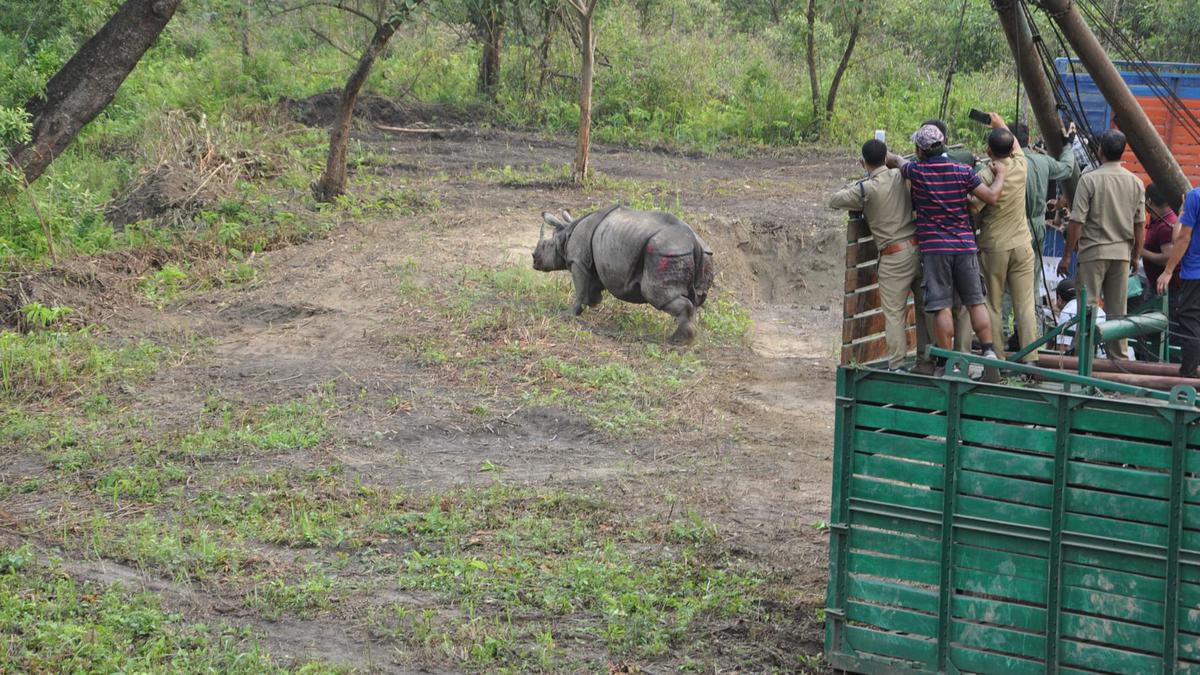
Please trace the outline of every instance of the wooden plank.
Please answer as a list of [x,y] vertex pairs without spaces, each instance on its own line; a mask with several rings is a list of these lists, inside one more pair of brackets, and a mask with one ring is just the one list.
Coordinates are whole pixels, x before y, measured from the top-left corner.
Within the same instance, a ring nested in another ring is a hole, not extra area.
[[1068,542],[1064,545],[1063,561],[1085,566],[1092,566],[1109,570],[1152,577],[1156,576],[1161,577],[1164,571],[1164,562],[1143,558],[1110,551],[1103,551],[1090,548],[1077,547]]
[[883,454],[936,464],[940,464],[945,459],[945,450],[944,441],[926,439],[883,432],[869,431],[858,429],[854,432],[854,450],[859,452]]
[[1070,612],[1063,612],[1060,619],[1060,632],[1063,638],[1073,638],[1091,642],[1100,642],[1119,647],[1155,652],[1161,649],[1163,641],[1163,629],[1136,625],[1116,620],[1080,615]]
[[845,626],[844,631],[846,642],[856,651],[872,653],[913,661],[926,662],[931,661],[936,652],[937,644],[933,639],[894,634],[853,626]]
[[1127,673],[1131,675],[1142,675],[1146,673],[1161,672],[1162,658],[1096,645],[1092,645],[1064,639],[1060,641],[1059,650],[1060,660],[1064,665],[1116,673]]
[[943,504],[942,491],[919,487],[906,486],[857,476],[853,476],[850,482],[851,493],[855,498],[900,505],[913,508],[924,509],[932,511],[941,511]]
[[849,217],[847,223],[847,228],[846,230],[848,242],[855,242],[868,237],[873,236],[865,219],[859,217]]
[[964,442],[974,443],[1011,449],[1017,449],[1052,455],[1055,450],[1055,431],[1048,429],[1031,428],[1017,425],[963,419],[961,423],[961,436]]
[[1071,487],[1066,490],[1065,507],[1067,511],[1084,514],[1130,520],[1150,524],[1166,526],[1169,520],[1170,503],[1166,500],[1145,498],[1098,491],[1087,490]]
[[940,564],[921,562],[865,553],[854,553],[849,556],[847,563],[847,573],[858,575],[876,577],[883,579],[897,579],[917,584],[934,585],[939,584],[940,574]]
[[854,392],[858,401],[899,406],[912,409],[932,411],[945,409],[945,394],[937,384],[929,380],[919,380],[915,378],[898,378],[874,376],[858,383]]
[[1096,614],[1120,620],[1132,621],[1140,623],[1162,625],[1165,613],[1163,603],[1144,599],[1133,599],[1127,596],[1069,586],[1063,588],[1062,608],[1084,613]]
[[1170,447],[1139,442],[1131,440],[1071,433],[1070,459],[1080,459],[1095,462],[1106,462],[1114,464],[1125,464],[1156,469],[1168,469],[1170,464]]
[[1152,546],[1166,547],[1167,541],[1167,528],[1156,526],[1067,512],[1064,516],[1063,533],[1076,533],[1096,536]]
[[[852,499],[850,518],[852,526],[859,526],[907,534],[932,540],[937,539],[940,535],[940,524],[935,524],[891,514],[886,515],[867,511],[862,508]],[[902,555],[903,551],[888,551],[887,553],[895,555]]]
[[992,527],[999,529],[1010,523],[1018,523],[1025,526],[1046,529],[1050,528],[1051,512],[1049,508],[977,498],[961,493],[957,500],[960,506],[959,515],[990,521]]
[[1075,487],[1088,487],[1115,492],[1153,496],[1165,496],[1169,488],[1170,476],[1166,473],[1132,470],[1127,468],[1106,466],[1081,462],[1069,462],[1067,468],[1067,485]]
[[932,414],[927,412],[911,411],[893,407],[859,406],[856,411],[855,420],[858,427],[866,429],[877,429],[930,436],[945,437],[947,420],[945,414]]
[[959,477],[958,486],[960,494],[996,500],[997,508],[1008,502],[1047,508],[1051,506],[1053,494],[1053,486],[1047,483],[1000,477],[968,470],[963,470]]
[[1045,636],[959,620],[952,620],[951,635],[953,641],[964,646],[1035,659],[1045,654]]
[[845,259],[847,267],[854,267],[860,264],[879,259],[879,254],[878,249],[873,239],[864,239],[847,245]]
[[967,620],[1013,627],[1018,629],[1039,631],[1045,628],[1046,612],[1044,608],[984,598],[961,595],[954,595],[951,601],[952,616]]
[[[890,350],[883,333],[874,337],[848,344],[842,345],[842,358],[841,365],[862,364],[876,363],[883,360],[889,356]],[[916,336],[915,327],[909,327],[906,332],[907,350],[911,354],[916,346]]]
[[[882,311],[876,311],[843,320],[843,344],[849,343],[885,332],[886,319]],[[906,311],[906,325],[912,325],[914,321],[914,308],[910,305]]]
[[850,533],[850,549],[861,550],[892,556],[899,556],[916,560],[936,562],[940,560],[940,541],[916,536],[874,531],[852,526]]
[[1165,583],[1163,579],[1154,577],[1088,566],[1066,564],[1063,566],[1062,581],[1064,586],[1076,587],[1088,591],[1106,592],[1129,598],[1161,602],[1165,592]]
[[938,611],[938,595],[935,591],[907,586],[900,584],[851,575],[848,579],[848,596],[879,604],[890,605],[933,614]]
[[1037,581],[1046,581],[1048,571],[1046,559],[964,545],[959,544],[954,547],[952,563],[963,568],[974,569],[984,572],[1002,570],[1008,574]]
[[977,673],[981,675],[1011,675],[1015,673],[1032,673],[1044,671],[1044,661],[1023,658],[972,649],[952,644],[949,651],[950,660],[956,667],[958,671],[964,672]]
[[881,308],[881,293],[879,287],[875,287],[844,294],[843,317],[852,317],[866,312],[872,310]]
[[897,631],[929,637],[934,637],[938,629],[938,620],[936,616],[900,608],[883,606],[851,601],[846,605],[847,617],[850,621],[867,624],[884,630]]
[[939,466],[901,460],[882,455],[872,455],[856,452],[852,464],[854,474],[858,475],[869,476],[924,486],[942,485],[943,479],[943,469]]
[[1053,458],[1013,452],[1006,452],[964,445],[960,450],[960,466],[965,470],[1016,477],[1044,480],[1049,481],[1053,473]]
[[1003,553],[1015,553],[1042,559],[1044,563],[1049,554],[1048,541],[1040,544],[1025,537],[1020,537],[1009,534],[998,534],[994,532],[985,532],[959,527],[955,533],[955,545],[967,545],[990,549]]
[[1015,392],[1002,395],[993,395],[980,391],[974,391],[963,397],[961,408],[964,417],[977,417],[1001,420],[1023,424],[1033,424],[1052,428],[1057,422],[1056,414],[1052,406],[1048,406],[1044,399],[1026,399],[1024,394]]
[[1090,404],[1074,413],[1072,420],[1073,430],[1120,436],[1135,440],[1169,441],[1171,436],[1171,423],[1152,413],[1134,412],[1127,407],[1109,406],[1097,404]]
[[969,569],[955,570],[956,588],[977,595],[985,595],[994,598],[1004,598],[1027,603],[1041,603],[1045,602],[1046,586],[1045,581],[1037,581],[991,571],[985,572]]
[[851,267],[846,269],[846,279],[843,292],[850,293],[862,288],[878,284],[878,264],[872,264],[859,267]]

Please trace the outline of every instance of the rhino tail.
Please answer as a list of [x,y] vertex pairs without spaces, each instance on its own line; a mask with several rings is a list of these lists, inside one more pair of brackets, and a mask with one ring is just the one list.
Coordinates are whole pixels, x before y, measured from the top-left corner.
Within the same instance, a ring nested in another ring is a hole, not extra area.
[[703,305],[707,296],[707,288],[700,289],[699,292],[697,287],[702,281],[704,277],[705,254],[704,249],[698,237],[693,233],[693,272],[688,284],[688,298],[692,303],[697,308]]

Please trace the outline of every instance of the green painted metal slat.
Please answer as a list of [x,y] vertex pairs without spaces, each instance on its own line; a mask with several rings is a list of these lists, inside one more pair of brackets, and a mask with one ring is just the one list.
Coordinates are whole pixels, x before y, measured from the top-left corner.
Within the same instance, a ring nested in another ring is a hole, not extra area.
[[1066,490],[1066,508],[1070,512],[1130,520],[1155,525],[1165,525],[1169,517],[1170,506],[1169,501],[1074,488]]
[[890,379],[871,375],[856,384],[855,401],[882,404],[887,404],[930,411],[944,410],[945,397],[939,386],[933,383],[915,382],[910,378],[906,381],[900,378]]
[[940,552],[939,543],[935,540],[896,534],[892,534],[852,527],[849,534],[849,546],[851,550],[861,550],[931,562],[936,562],[940,560]]
[[937,592],[864,577],[850,576],[848,583],[848,596],[878,604],[892,605],[930,614],[937,612],[938,599]]
[[932,540],[938,537],[940,526],[929,523],[922,520],[901,515],[880,513],[873,510],[873,506],[861,505],[856,502],[851,505],[849,520],[851,525],[903,533]]
[[1139,471],[1131,469],[1079,462],[1069,462],[1067,469],[1067,483],[1073,486],[1084,486],[1095,489],[1139,495],[1165,495],[1169,489],[1170,477],[1168,473],[1162,472]]
[[853,459],[853,470],[855,474],[880,478],[918,485],[927,486],[941,485],[943,472],[942,467],[938,466],[896,459],[882,455],[872,455],[856,452]]
[[877,429],[930,436],[944,437],[946,426],[946,416],[924,412],[915,412],[893,407],[883,407],[860,405],[856,411],[856,424],[861,429]]
[[955,642],[961,645],[989,651],[1025,657],[1031,659],[1039,659],[1045,652],[1045,638],[1042,634],[1012,630],[990,625],[979,624],[956,620],[953,624],[952,636]]
[[1085,566],[1093,566],[1115,571],[1148,576],[1162,575],[1163,562],[1158,560],[1151,560],[1113,552],[1073,546],[1068,542],[1064,548],[1064,553],[1063,557],[1065,561]]
[[1126,464],[1164,470],[1169,468],[1170,463],[1169,448],[1163,446],[1123,439],[1083,435],[1072,433],[1070,459],[1075,460],[1083,460],[1121,465]]
[[859,430],[853,431],[854,447],[847,450],[858,450],[864,452],[898,457],[940,465],[944,458],[945,450],[943,441],[882,432]]
[[918,584],[937,585],[939,578],[939,568],[937,564],[863,553],[853,553],[848,556],[847,571],[853,575],[862,575],[890,579],[898,579]]
[[993,526],[997,528],[1002,528],[1009,523],[1019,523],[1026,526],[1047,529],[1050,525],[1050,509],[979,498],[965,494],[960,497],[961,507],[959,511],[959,515],[997,521]]
[[850,482],[851,491],[859,498],[872,501],[890,503],[915,508],[939,512],[942,499],[941,492],[921,487],[917,487],[876,480],[860,476],[853,476]]
[[963,399],[962,416],[970,418],[981,418],[1001,420],[1022,424],[1029,424],[1050,427],[1055,425],[1057,420],[1053,408],[1046,405],[1045,399],[1038,394],[1030,394],[1027,399],[1022,392],[1009,391],[1002,395],[995,395],[979,392]]
[[979,673],[983,675],[1011,675],[1015,673],[1029,673],[1040,672],[1044,667],[1044,662],[971,649],[951,644],[951,660],[958,670],[964,672]]
[[1097,670],[1130,675],[1142,675],[1161,670],[1162,658],[1063,639],[1060,643],[1059,649],[1062,656],[1062,663],[1080,668]]
[[855,626],[847,626],[845,630],[846,641],[855,651],[879,654],[889,657],[920,662],[930,660],[936,655],[937,643],[932,640],[877,631]]
[[960,492],[967,495],[1046,508],[1050,507],[1052,500],[1052,484],[1002,477],[971,471],[964,471],[959,482]]
[[984,623],[992,623],[1029,631],[1040,630],[1045,625],[1046,611],[1042,608],[985,598],[957,595],[952,602],[953,617]]
[[1010,424],[969,420],[962,420],[962,438],[964,442],[1029,451],[1053,456],[1055,435],[1053,430],[1026,427]]
[[[967,545],[990,549],[1005,553],[1014,553],[1034,557],[1048,554],[1048,542],[1036,542],[1022,536],[1012,536],[990,532],[983,532],[965,528],[958,528],[955,533],[956,542]],[[1045,558],[1041,558],[1043,565],[1047,562]]]
[[[1192,583],[1181,583],[1179,591],[1181,609],[1194,612],[1189,617],[1185,624],[1189,624],[1196,629],[1192,632],[1200,633],[1200,585]],[[1160,593],[1158,597],[1162,597]]]
[[963,445],[960,451],[961,460],[960,465],[962,469],[984,473],[1027,478],[1049,481],[1052,476],[1054,462],[1052,457],[1037,456],[1014,452],[1008,452]]
[[899,608],[868,604],[851,600],[847,604],[847,619],[854,622],[866,624],[888,631],[899,631],[933,638],[936,633],[938,623],[936,614],[921,613]]
[[1161,600],[1165,588],[1163,579],[1154,577],[1073,564],[1066,564],[1063,571],[1063,584],[1087,590],[1106,592],[1143,599],[1157,601]]

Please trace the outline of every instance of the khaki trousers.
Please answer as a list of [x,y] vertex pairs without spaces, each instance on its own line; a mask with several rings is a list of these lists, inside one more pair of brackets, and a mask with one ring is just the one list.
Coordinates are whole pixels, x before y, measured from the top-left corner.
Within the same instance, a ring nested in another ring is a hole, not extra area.
[[880,257],[878,272],[880,299],[885,321],[885,337],[888,348],[889,368],[901,367],[908,354],[907,339],[907,302],[909,294],[913,294],[915,305],[918,361],[925,360],[925,350],[929,342],[928,322],[925,315],[921,283],[922,279],[919,250],[915,245],[901,251]]
[[[987,293],[986,303],[991,318],[993,339],[998,356],[1005,359],[1002,316],[1005,290],[1009,289],[1012,299],[1016,327],[1022,346],[1029,345],[1041,336],[1037,318],[1034,286],[1036,261],[1032,248],[1023,246],[1005,251],[994,251],[984,250],[980,252],[980,264]],[[1037,362],[1037,354],[1033,353],[1025,357],[1024,362]]]
[[[1125,316],[1127,311],[1128,282],[1130,274],[1130,262],[1123,260],[1094,260],[1078,263],[1077,284],[1086,290],[1088,306],[1097,307],[1102,296],[1104,300],[1106,318],[1113,319]],[[1109,359],[1127,359],[1126,340],[1105,341],[1105,349]]]

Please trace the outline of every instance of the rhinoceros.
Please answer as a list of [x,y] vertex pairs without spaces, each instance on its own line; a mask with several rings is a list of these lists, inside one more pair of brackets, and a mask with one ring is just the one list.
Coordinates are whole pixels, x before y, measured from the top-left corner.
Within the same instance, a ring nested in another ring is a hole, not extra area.
[[[533,253],[533,269],[541,271],[571,270],[575,294],[572,312],[579,316],[584,308],[599,305],[604,290],[621,300],[633,303],[647,303],[675,317],[679,325],[669,340],[674,343],[689,343],[695,338],[694,313],[705,302],[714,274],[711,251],[691,227],[675,216],[664,212],[635,210],[615,205],[575,220],[565,210],[561,218],[545,211],[539,241]],[[545,224],[554,226],[553,236],[545,237]]]

